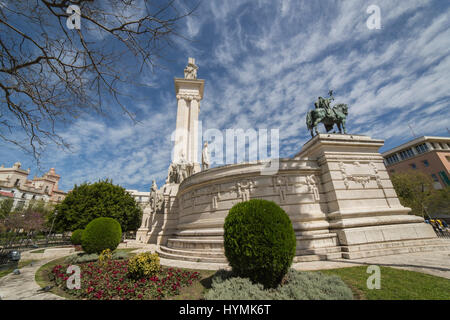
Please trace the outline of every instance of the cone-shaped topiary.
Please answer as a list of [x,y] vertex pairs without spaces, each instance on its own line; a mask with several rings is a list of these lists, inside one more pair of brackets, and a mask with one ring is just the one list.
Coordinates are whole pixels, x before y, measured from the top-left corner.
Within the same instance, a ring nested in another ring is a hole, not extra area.
[[249,278],[254,282],[262,283],[266,288],[277,286],[287,272],[293,260],[296,248],[296,239],[292,224],[287,214],[275,202],[259,199],[253,199],[233,206],[225,220],[224,229],[224,240],[225,254],[233,270],[238,276]]
[[121,240],[122,234],[122,230],[119,222],[112,218],[105,217],[101,217],[93,220],[87,225],[82,235],[82,240],[81,242],[83,250],[88,253],[96,253],[100,254],[103,250],[108,249],[112,251],[116,249],[119,244]]
[[81,240],[82,234],[84,230],[82,229],[78,229],[74,231],[71,236],[71,243],[74,245],[81,245]]

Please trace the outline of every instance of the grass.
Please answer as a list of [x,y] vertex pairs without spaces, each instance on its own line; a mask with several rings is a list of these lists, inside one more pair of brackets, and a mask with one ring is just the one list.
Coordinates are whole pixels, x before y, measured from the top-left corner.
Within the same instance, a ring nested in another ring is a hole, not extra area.
[[32,262],[34,262],[34,260],[20,260],[18,264],[14,266],[8,268],[0,271],[0,278],[1,278],[12,272],[13,272],[14,269],[19,269],[31,263]]
[[204,295],[209,288],[210,290],[211,286],[212,278],[216,271],[212,270],[204,270],[182,269],[191,272],[196,272],[200,273],[199,281],[195,281],[192,285],[188,287],[184,287],[180,290],[180,294],[169,298],[169,299],[174,300],[204,300]]
[[44,253],[45,249],[37,249],[39,250],[30,251],[30,253],[36,254],[40,253]]
[[[64,264],[65,257],[64,257],[51,261],[45,264],[38,269],[35,275],[35,280],[37,284],[43,288],[44,287],[50,285],[54,285],[53,281],[50,280],[49,276],[53,267],[59,264]],[[69,300],[76,300],[75,298],[60,288],[54,286],[49,292],[63,297]]]
[[[369,276],[366,265],[354,267],[326,270],[320,270],[321,273],[329,275],[337,275],[350,287],[354,295],[354,300],[450,300],[450,280],[443,278],[417,272],[386,267],[380,267],[381,273],[381,289],[368,289],[366,283]],[[195,281],[191,286],[182,288],[179,295],[170,297],[167,299],[176,300],[203,300],[207,290],[211,288],[211,280],[216,271],[206,270],[199,270],[185,269],[188,271],[196,271],[200,273],[200,277],[199,281]],[[52,261],[42,266],[36,273],[35,278],[37,283],[42,287],[54,284],[49,278],[50,272],[55,265],[64,264],[65,257]],[[54,287],[50,292],[69,299],[76,299],[60,288]],[[128,248],[117,250],[128,252],[136,249]],[[24,265],[32,261],[23,261]]]
[[450,300],[450,280],[445,278],[417,272],[386,267],[380,267],[381,275],[381,289],[367,289],[367,279],[372,274],[366,273],[368,267],[364,266],[353,267],[327,270],[321,270],[322,273],[338,275],[353,291],[356,299],[379,300]]

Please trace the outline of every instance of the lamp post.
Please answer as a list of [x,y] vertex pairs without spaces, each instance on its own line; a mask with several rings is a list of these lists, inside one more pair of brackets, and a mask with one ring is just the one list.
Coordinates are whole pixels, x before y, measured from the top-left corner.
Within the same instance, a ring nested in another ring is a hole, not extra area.
[[54,216],[50,230],[48,235],[47,236],[47,245],[48,243],[50,234],[51,234],[54,224],[54,222],[58,213],[57,209],[56,211],[55,209]]

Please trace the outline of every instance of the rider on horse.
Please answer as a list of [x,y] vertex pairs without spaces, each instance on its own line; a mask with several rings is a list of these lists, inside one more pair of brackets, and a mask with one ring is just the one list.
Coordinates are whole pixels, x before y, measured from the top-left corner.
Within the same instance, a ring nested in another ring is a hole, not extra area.
[[332,117],[336,114],[335,113],[331,107],[330,105],[334,98],[332,94],[332,90],[329,91],[330,98],[324,98],[319,96],[317,101],[314,104],[316,109],[321,108],[325,109],[326,113],[326,114],[328,117]]

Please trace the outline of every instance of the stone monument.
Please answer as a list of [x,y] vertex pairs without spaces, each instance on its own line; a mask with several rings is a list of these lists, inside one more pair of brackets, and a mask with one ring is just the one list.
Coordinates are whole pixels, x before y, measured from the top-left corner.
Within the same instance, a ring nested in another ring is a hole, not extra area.
[[431,226],[425,223],[423,218],[407,214],[411,210],[401,205],[386,170],[382,156],[378,151],[384,141],[361,135],[341,134],[320,134],[315,127],[322,119],[328,131],[335,124],[340,123],[344,127],[347,114],[347,105],[341,104],[331,107],[332,90],[328,99],[319,98],[316,104],[316,114],[308,113],[308,126],[313,136],[293,158],[278,158],[279,169],[274,175],[262,175],[267,161],[255,161],[210,168],[206,142],[202,154],[203,171],[199,170],[197,158],[198,128],[194,120],[198,120],[199,102],[203,96],[204,81],[196,79],[197,68],[194,59],[190,59],[183,79],[174,79],[178,104],[176,128],[185,133],[176,136],[174,158],[169,167],[166,184],[158,190],[151,186],[158,206],[152,199],[144,212],[143,222],[137,237],[138,241],[157,244],[157,251],[160,256],[167,259],[214,263],[221,267],[227,264],[223,246],[224,220],[232,206],[240,202],[256,198],[274,201],[282,207],[291,219],[297,241],[295,261],[309,261],[342,258],[352,259],[366,257],[411,252],[450,249],[449,243],[437,238]]
[[198,131],[198,119],[200,108],[200,102],[203,98],[204,80],[197,79],[197,71],[198,67],[195,64],[195,59],[189,57],[188,65],[184,71],[184,79],[175,78],[175,92],[177,100],[177,113],[175,139],[175,145],[173,151],[173,163],[179,163],[183,156],[187,162],[193,164],[193,173],[200,171],[200,166],[198,160],[198,142],[199,138]]

